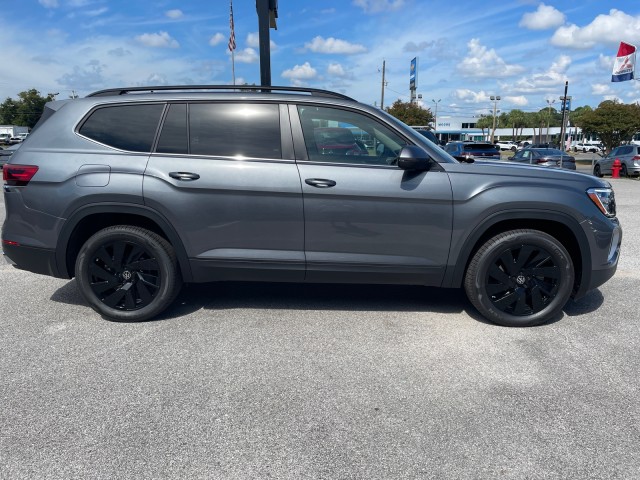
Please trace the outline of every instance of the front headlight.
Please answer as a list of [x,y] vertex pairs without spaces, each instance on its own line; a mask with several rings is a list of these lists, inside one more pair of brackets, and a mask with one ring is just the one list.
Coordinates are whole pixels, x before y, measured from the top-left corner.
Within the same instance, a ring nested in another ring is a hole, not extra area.
[[587,193],[589,197],[604,215],[611,217],[616,217],[616,212],[615,196],[612,188],[592,188],[587,190]]

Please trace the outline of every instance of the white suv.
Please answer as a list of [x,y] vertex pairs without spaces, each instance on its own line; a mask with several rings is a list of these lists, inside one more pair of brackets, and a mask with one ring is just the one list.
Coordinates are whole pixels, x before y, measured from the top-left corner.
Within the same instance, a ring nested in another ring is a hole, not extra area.
[[501,151],[508,150],[515,152],[517,149],[517,145],[515,142],[511,141],[496,141],[495,144]]

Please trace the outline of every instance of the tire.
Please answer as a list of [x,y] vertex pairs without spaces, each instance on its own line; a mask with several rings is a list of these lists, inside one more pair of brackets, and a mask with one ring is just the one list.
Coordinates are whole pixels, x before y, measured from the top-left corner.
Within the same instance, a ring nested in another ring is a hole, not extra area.
[[574,267],[569,253],[557,239],[541,231],[526,229],[508,231],[497,235],[487,241],[474,255],[467,269],[465,277],[464,287],[469,300],[486,319],[499,325],[511,327],[521,327],[539,325],[551,319],[559,313],[570,297],[574,283]]
[[593,174],[595,177],[602,178],[603,176],[603,174],[601,172],[601,170],[600,165],[596,164],[594,167]]
[[588,149],[584,148],[582,149],[583,153],[586,153],[588,151],[586,150]]
[[620,177],[623,178],[628,178],[628,172],[626,164],[623,163],[621,167],[620,173]]
[[92,308],[106,319],[123,322],[134,322],[147,320],[157,315],[164,310],[174,301],[180,290],[182,282],[175,253],[170,243],[155,233],[139,227],[121,225],[106,228],[91,236],[81,248],[76,261],[75,270],[76,281],[82,294]]

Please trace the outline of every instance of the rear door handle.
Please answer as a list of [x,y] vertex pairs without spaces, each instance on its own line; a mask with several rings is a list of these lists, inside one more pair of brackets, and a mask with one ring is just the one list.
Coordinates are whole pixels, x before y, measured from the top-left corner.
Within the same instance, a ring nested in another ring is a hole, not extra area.
[[311,186],[319,188],[328,188],[332,187],[336,185],[336,182],[328,179],[311,178],[305,180],[305,183]]
[[191,181],[199,179],[200,177],[198,174],[189,172],[170,172],[169,175],[172,178],[183,181]]

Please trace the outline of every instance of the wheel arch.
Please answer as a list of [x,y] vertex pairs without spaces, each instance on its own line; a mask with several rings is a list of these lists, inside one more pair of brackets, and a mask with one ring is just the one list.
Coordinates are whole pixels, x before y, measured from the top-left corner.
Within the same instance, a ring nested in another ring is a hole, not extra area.
[[100,230],[107,227],[117,225],[131,225],[147,229],[161,236],[171,244],[175,251],[183,280],[187,282],[191,281],[192,277],[189,261],[183,244],[178,234],[168,221],[156,211],[142,205],[118,204],[98,204],[83,207],[74,212],[65,223],[60,235],[56,251],[56,261],[59,272],[67,278],[72,278],[74,274],[75,263],[80,249],[87,239]]
[[571,217],[558,212],[522,212],[507,211],[492,216],[476,227],[467,238],[457,257],[452,259],[445,274],[443,286],[459,288],[463,283],[465,273],[471,260],[477,251],[489,238],[506,231],[517,229],[532,229],[542,231],[552,236],[560,241],[570,254],[575,270],[575,277],[573,291],[574,295],[581,291],[581,286],[588,284],[588,274],[591,270],[591,260],[588,239],[577,222]]

